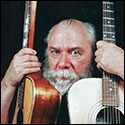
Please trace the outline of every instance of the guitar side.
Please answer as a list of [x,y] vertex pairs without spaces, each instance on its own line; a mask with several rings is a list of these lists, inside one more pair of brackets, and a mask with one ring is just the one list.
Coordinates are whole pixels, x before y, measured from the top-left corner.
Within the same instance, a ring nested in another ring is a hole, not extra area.
[[50,83],[39,75],[39,74],[33,74],[29,75],[28,75],[25,80],[24,100],[23,103],[23,109],[20,109],[18,105],[18,101],[17,100],[16,107],[13,122],[13,124],[19,124],[17,123],[28,124],[52,124],[56,123],[56,120],[57,118],[60,105],[61,96],[60,95]]
[[[69,115],[71,123],[72,124],[96,124],[96,122],[97,116],[100,111],[104,109],[104,107],[102,105],[102,79],[98,78],[91,78],[87,79],[82,79],[76,82],[70,89],[68,93],[68,103]],[[120,104],[118,108],[118,110],[120,110],[124,115],[124,83],[119,83],[119,100]]]

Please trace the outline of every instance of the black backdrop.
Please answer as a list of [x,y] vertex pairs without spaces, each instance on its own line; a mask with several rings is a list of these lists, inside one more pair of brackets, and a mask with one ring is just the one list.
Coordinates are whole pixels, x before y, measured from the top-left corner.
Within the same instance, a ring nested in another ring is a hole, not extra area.
[[[37,13],[36,20],[35,36],[34,45],[34,49],[38,51],[38,56],[41,62],[45,59],[43,55],[46,45],[43,41],[43,40],[47,35],[48,32],[50,28],[58,22],[64,19],[73,18],[78,19],[82,21],[86,21],[90,22],[95,25],[97,37],[97,41],[98,40],[102,39],[102,1],[38,1]],[[23,28],[24,13],[25,3],[24,1],[1,1],[1,79],[2,79],[15,53],[16,53],[22,48]],[[115,1],[115,9],[116,25],[117,45],[118,45],[124,49],[124,1]],[[94,72],[93,77],[100,77],[100,72],[94,66]]]

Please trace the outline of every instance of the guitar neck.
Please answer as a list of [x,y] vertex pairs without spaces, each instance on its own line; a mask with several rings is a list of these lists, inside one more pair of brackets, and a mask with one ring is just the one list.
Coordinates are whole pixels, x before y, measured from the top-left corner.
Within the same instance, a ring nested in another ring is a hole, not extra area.
[[110,1],[103,1],[103,40],[107,41],[108,42],[116,43],[116,38],[115,29],[115,25],[114,10],[114,2]]
[[[26,1],[25,4],[25,11],[24,20],[24,24],[23,39],[23,46],[21,47],[26,48],[33,48],[34,38],[35,25],[36,9],[37,5],[37,1]],[[23,100],[24,96],[25,80],[25,75],[23,79],[23,81],[22,79],[20,86],[19,84],[18,97],[17,96],[18,103],[18,107],[23,108]]]
[[[103,40],[108,42],[112,42],[112,43],[116,44],[116,40],[115,25],[114,9],[114,2],[110,1],[103,1]],[[115,79],[115,76],[103,70],[103,89],[102,87],[103,93],[102,92],[103,98],[103,105],[108,106],[117,106],[119,105],[118,101],[119,103],[118,90],[118,84]]]
[[25,5],[25,9],[24,24],[23,39],[23,48],[33,48],[34,37],[35,25],[36,10],[37,6],[37,1],[26,1]]

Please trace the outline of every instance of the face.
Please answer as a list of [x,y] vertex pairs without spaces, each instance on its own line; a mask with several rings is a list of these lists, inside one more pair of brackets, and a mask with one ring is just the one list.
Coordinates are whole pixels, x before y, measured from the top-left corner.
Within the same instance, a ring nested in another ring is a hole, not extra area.
[[[81,77],[88,69],[88,67],[91,61],[92,51],[91,44],[87,37],[87,31],[86,27],[82,24],[81,26],[71,26],[63,27],[59,26],[54,29],[51,34],[50,38],[48,42],[48,54],[49,70],[57,71],[60,70],[64,71],[65,70],[75,73],[78,76],[76,77]],[[67,78],[61,77],[59,78],[58,76],[58,79],[63,80],[67,80]]]
[[76,81],[81,78],[86,77],[91,60],[92,52],[92,48],[91,44],[87,38],[88,38],[87,34],[88,35],[86,27],[82,24],[71,26],[62,25],[58,24],[52,31],[48,41],[48,52],[46,53],[45,66],[44,64],[43,74],[44,76],[62,95],[66,93],[72,84]]

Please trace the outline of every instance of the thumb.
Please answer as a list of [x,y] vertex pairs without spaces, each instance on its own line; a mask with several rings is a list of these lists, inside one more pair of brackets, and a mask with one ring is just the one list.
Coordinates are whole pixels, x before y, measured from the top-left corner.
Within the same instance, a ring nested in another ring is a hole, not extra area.
[[105,45],[107,42],[103,41],[98,41],[96,44],[97,48],[99,48]]

